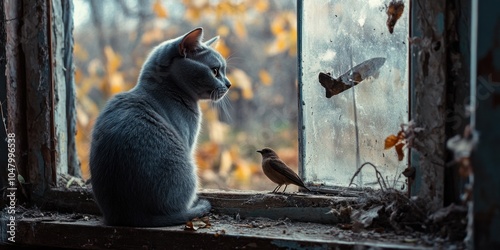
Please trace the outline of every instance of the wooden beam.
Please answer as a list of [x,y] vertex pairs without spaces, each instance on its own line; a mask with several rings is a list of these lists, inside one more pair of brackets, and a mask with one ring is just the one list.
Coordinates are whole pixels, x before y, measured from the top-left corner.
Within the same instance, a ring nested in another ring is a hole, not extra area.
[[411,153],[411,166],[415,167],[416,171],[415,181],[412,186],[412,193],[422,199],[428,200],[427,205],[427,211],[435,211],[443,206],[444,184],[443,186],[445,163],[447,156],[445,145],[446,139],[446,99],[447,45],[445,25],[446,21],[446,5],[444,0],[433,1],[421,0],[411,1],[411,27],[410,36],[412,41],[410,48],[410,120],[414,121],[417,127],[424,128],[423,132],[417,134]]
[[51,70],[50,55],[51,51],[49,41],[48,20],[49,16],[47,1],[24,1],[22,6],[23,12],[22,19],[23,23],[21,34],[21,45],[24,56],[24,62],[26,94],[26,98],[20,100],[25,102],[26,108],[25,110],[26,118],[25,122],[27,131],[27,150],[19,152],[17,154],[27,154],[27,164],[19,166],[27,173],[24,177],[28,183],[32,184],[32,195],[38,196],[42,196],[45,191],[48,190],[50,185],[54,185],[56,180],[56,171],[53,147],[54,143],[52,134],[51,134],[53,123],[52,105],[53,101],[51,94],[53,90],[51,82]]
[[[21,166],[27,166],[28,158],[28,130],[25,122],[27,118],[26,109],[26,76],[24,70],[24,60],[22,48],[22,43],[23,39],[21,27],[23,14],[22,9],[22,2],[14,0],[5,0],[3,4],[6,22],[5,23],[5,29],[6,43],[4,44],[6,54],[5,58],[6,100],[3,104],[7,107],[6,120],[8,133],[14,134],[15,142],[14,163],[16,167],[16,175],[27,177],[28,173],[28,169]],[[17,197],[20,201],[25,200],[24,194]],[[22,190],[20,187],[18,191]]]

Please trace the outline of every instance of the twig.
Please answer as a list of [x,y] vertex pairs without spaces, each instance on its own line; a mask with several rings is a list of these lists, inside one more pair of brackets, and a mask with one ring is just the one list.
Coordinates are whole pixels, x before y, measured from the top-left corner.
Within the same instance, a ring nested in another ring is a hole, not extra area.
[[377,181],[381,188],[381,190],[387,190],[387,186],[383,178],[382,174],[378,170],[375,165],[370,162],[365,162],[359,167],[352,177],[350,182],[348,186],[350,186],[353,184],[354,180],[355,177],[361,172],[362,168],[366,165],[371,165],[374,169],[376,173]]

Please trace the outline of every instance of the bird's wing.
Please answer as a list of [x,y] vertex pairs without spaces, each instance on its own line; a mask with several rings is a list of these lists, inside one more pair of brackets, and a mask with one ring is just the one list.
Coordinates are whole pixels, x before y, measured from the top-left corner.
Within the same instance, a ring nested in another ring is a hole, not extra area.
[[303,182],[297,174],[286,165],[283,161],[277,159],[273,159],[269,161],[269,163],[274,170],[286,177],[289,181],[289,183],[292,183],[299,186],[303,187],[305,186]]

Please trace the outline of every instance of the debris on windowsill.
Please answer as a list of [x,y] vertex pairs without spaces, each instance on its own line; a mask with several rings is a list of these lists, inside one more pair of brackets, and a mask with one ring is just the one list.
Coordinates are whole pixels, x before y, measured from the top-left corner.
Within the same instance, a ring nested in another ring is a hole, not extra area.
[[[424,211],[420,211],[421,201],[407,198],[403,193],[390,189],[383,192],[379,190],[367,190],[358,197],[337,197],[296,193],[283,195],[277,194],[241,192],[232,191],[223,196],[224,191],[214,192],[204,191],[201,195],[210,200],[214,208],[208,217],[193,220],[184,225],[156,228],[104,227],[101,216],[84,213],[66,213],[41,210],[37,208],[29,209],[19,208],[16,215],[18,235],[23,235],[21,243],[28,244],[46,244],[52,240],[45,237],[54,237],[53,242],[48,245],[53,247],[65,246],[58,243],[62,235],[73,242],[75,247],[92,242],[94,247],[109,247],[118,248],[124,244],[142,246],[138,239],[126,239],[128,234],[144,234],[145,239],[157,234],[162,240],[166,237],[182,237],[184,233],[197,234],[182,244],[188,244],[197,241],[197,237],[216,238],[220,244],[229,244],[235,247],[243,247],[241,239],[261,242],[256,245],[261,246],[262,242],[288,242],[287,244],[309,244],[306,246],[327,246],[331,247],[359,245],[363,247],[378,246],[385,249],[402,248],[465,248],[462,241],[465,234],[466,208],[454,205],[438,211],[428,216]],[[302,218],[315,217],[317,222],[307,222],[289,218],[294,214],[301,214]],[[78,191],[78,199],[87,199]],[[66,233],[75,231],[81,232],[77,235]],[[116,241],[117,237],[123,237],[125,241]],[[332,224],[330,218],[335,218],[336,223]],[[85,206],[88,210],[90,206],[79,202]],[[271,215],[275,218],[263,218]],[[167,242],[163,241],[157,247]]]
[[[380,226],[365,228],[354,223],[348,228],[346,224],[332,225],[292,221],[287,218],[273,220],[267,218],[257,217],[239,218],[235,216],[212,213],[207,217],[189,222],[185,225],[155,228],[137,228],[104,226],[99,216],[75,213],[66,214],[35,209],[19,211],[17,222],[17,228],[18,244],[58,247],[93,248],[105,248],[137,247],[144,246],[144,239],[148,239],[150,246],[162,247],[172,243],[167,238],[174,238],[178,239],[177,245],[192,246],[201,246],[205,248],[216,248],[222,244],[235,247],[242,247],[248,244],[253,244],[257,247],[270,246],[280,244],[323,247],[360,246],[360,249],[377,246],[384,249],[464,248],[463,244],[459,239],[451,240],[446,238],[417,231],[397,233],[390,228],[384,228]],[[450,211],[437,214],[433,217],[437,225],[447,219],[457,209],[451,207]],[[379,213],[383,208],[372,209],[371,213]],[[69,232],[80,232],[75,235]]]

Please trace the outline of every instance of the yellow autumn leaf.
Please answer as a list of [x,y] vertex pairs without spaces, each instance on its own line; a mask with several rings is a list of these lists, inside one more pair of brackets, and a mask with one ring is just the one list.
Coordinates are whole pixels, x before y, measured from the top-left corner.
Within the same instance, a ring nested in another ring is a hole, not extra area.
[[80,44],[75,42],[74,45],[73,52],[75,56],[75,58],[79,60],[84,61],[88,59],[88,53]]
[[229,151],[232,158],[233,159],[239,159],[241,158],[240,153],[240,148],[236,145],[231,145],[231,147]]
[[218,121],[218,115],[217,110],[211,107],[210,106],[208,102],[206,102],[202,104],[200,103],[201,108],[203,112],[203,117],[206,122],[207,120],[209,124],[214,121]]
[[189,6],[191,8],[202,8],[208,5],[209,3],[209,1],[207,0],[183,0],[183,4],[186,6]]
[[[85,181],[90,178],[90,174],[88,162],[89,156],[89,136],[93,122],[91,121],[95,120],[95,116],[92,115],[84,110],[82,104],[77,104],[76,109],[77,107],[77,132],[75,136],[76,142],[76,148],[78,156],[80,160],[81,171],[82,173],[82,177]],[[82,100],[77,100],[80,102]]]
[[107,73],[110,75],[116,72],[120,66],[121,64],[121,56],[115,53],[111,47],[110,46],[106,46],[104,49],[105,54],[107,61],[107,65],[106,70],[107,68]]
[[203,169],[204,170],[213,168],[213,164],[215,160],[219,155],[219,145],[211,141],[209,141],[209,142],[201,144],[202,145],[198,146],[196,151],[195,158],[199,169]]
[[145,32],[142,36],[141,41],[142,43],[147,45],[157,41],[163,40],[164,38],[163,32],[161,28],[157,27],[155,27]]
[[273,80],[271,76],[267,70],[260,70],[259,73],[259,77],[262,84],[267,86],[271,85]]
[[229,176],[228,175],[231,169],[232,163],[232,159],[231,154],[228,150],[224,150],[221,155],[220,162],[219,171],[219,175],[223,177]]
[[234,27],[236,35],[242,40],[246,39],[247,33],[245,23],[241,20],[237,20],[236,22],[235,20],[235,25]]
[[152,7],[153,8],[153,12],[159,17],[161,18],[165,18],[168,17],[168,13],[165,7],[162,5],[161,0],[156,0]]
[[202,13],[201,12],[199,9],[190,9],[188,8],[185,13],[185,15],[186,19],[192,22],[195,22],[199,20],[201,16]]
[[82,179],[87,180],[90,178],[89,162],[88,161],[89,155],[84,153],[79,153],[86,149],[83,147],[87,147],[89,146],[82,143],[77,143],[76,149],[77,147],[78,156],[80,160],[81,171],[82,175]]
[[225,138],[230,128],[227,124],[218,121],[218,120],[214,120],[208,124],[209,134],[210,140],[214,142],[215,143],[221,144],[225,142]]
[[122,74],[118,72],[115,72],[109,76],[108,81],[110,93],[113,95],[127,90],[126,88],[124,79]]
[[[83,126],[87,126],[89,122],[89,118],[88,114],[81,109],[79,105],[77,105],[76,108],[76,114],[77,122]],[[77,136],[77,140],[79,138],[78,134]],[[82,134],[81,132],[80,134]],[[80,136],[81,138],[81,135]]]
[[76,68],[74,72],[74,80],[76,84],[82,83],[81,82],[83,78],[83,74],[81,70],[82,69]]
[[216,46],[216,50],[225,58],[226,58],[230,55],[231,51],[229,47],[226,44],[223,39],[219,39],[218,44]]
[[284,18],[283,15],[278,15],[271,23],[271,30],[272,34],[277,35],[281,33],[285,30],[285,27],[286,23]]
[[221,36],[222,37],[224,37],[228,35],[230,31],[228,26],[224,25],[220,26],[217,30],[217,34]]
[[255,5],[255,9],[260,13],[266,12],[269,8],[269,1],[267,0],[258,0],[256,4]]
[[278,34],[276,38],[267,49],[267,54],[273,56],[271,55],[276,55],[281,53],[285,51],[289,46],[288,47],[287,34],[285,33],[280,33],[282,34]]
[[236,162],[236,169],[233,174],[235,179],[240,182],[245,183],[249,182],[250,178],[252,175],[252,170],[248,164],[242,160],[240,160]]
[[291,12],[286,12],[279,15],[271,22],[271,26],[270,28],[275,37],[274,41],[267,47],[267,55],[275,55],[287,51],[292,56],[296,54],[297,36],[296,15]]
[[239,69],[233,69],[229,75],[228,76],[229,80],[234,84],[234,87],[241,89],[243,98],[246,99],[251,99],[253,98],[253,94],[252,83],[250,78],[243,70]]

